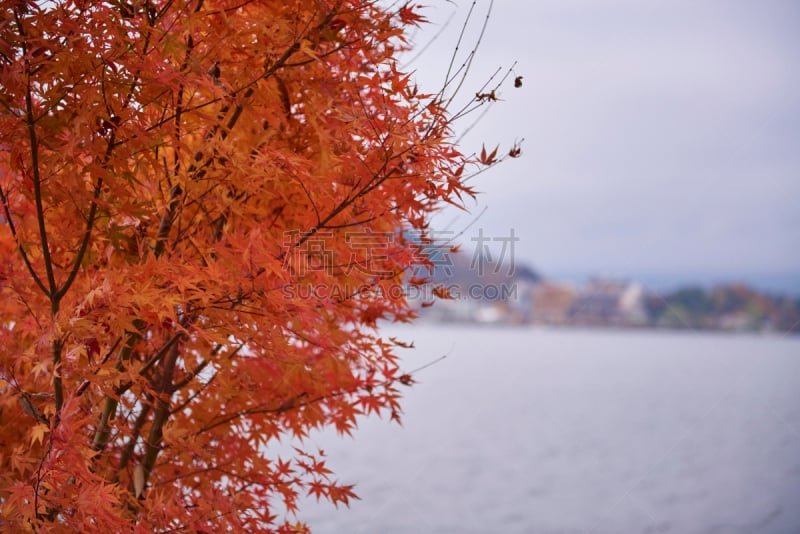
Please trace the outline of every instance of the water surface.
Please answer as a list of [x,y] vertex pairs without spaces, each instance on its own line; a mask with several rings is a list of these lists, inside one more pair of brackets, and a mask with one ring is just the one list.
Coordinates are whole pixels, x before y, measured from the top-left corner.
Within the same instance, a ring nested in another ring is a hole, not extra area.
[[403,428],[384,420],[363,420],[353,438],[339,438],[333,433],[315,434],[311,442],[326,451],[332,468],[343,482],[356,483],[361,500],[338,510],[327,504],[304,506],[302,518],[310,523],[315,533],[668,533],[800,533],[800,338],[685,333],[546,330],[464,326],[392,327],[391,334],[416,343],[416,350],[402,352],[409,369],[447,354],[447,358],[416,375],[420,383],[405,391]]

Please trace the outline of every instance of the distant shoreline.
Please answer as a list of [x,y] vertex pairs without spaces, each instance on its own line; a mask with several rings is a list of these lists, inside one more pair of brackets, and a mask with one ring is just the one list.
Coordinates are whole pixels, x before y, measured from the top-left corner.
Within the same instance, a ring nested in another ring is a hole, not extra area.
[[522,324],[495,322],[442,321],[423,317],[421,317],[410,323],[386,323],[385,326],[398,329],[411,330],[423,326],[436,328],[473,329],[502,330],[521,331],[526,330],[546,332],[558,332],[615,333],[648,334],[661,333],[668,335],[695,335],[729,337],[760,337],[796,339],[800,336],[800,330],[784,332],[773,330],[736,330],[673,328],[650,326],[629,327],[621,326],[558,325],[533,323]]

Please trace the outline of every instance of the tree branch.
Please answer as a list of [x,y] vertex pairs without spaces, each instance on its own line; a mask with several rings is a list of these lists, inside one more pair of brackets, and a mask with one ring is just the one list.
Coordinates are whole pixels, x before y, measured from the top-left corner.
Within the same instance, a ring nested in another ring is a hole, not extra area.
[[46,295],[48,291],[38,275],[35,271],[23,247],[18,235],[13,221],[8,198],[0,187],[0,200],[3,204],[5,214],[5,218],[17,246],[17,248],[26,266],[34,281],[44,294]]
[[173,392],[172,382],[175,366],[180,352],[179,348],[180,344],[174,344],[164,365],[162,379],[158,389],[156,402],[157,406],[156,410],[148,438],[145,443],[145,453],[142,463],[144,471],[144,484],[146,485],[153,468],[160,449],[161,441],[163,434],[163,427],[170,415],[170,399]]

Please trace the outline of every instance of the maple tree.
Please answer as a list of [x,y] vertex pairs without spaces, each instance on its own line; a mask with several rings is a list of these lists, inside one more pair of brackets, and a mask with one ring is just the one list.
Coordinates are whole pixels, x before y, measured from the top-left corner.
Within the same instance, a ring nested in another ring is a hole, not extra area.
[[[461,85],[466,68],[452,69],[439,93],[422,94],[396,64],[410,29],[424,21],[417,7],[352,0],[281,2],[262,0],[53,0],[1,0],[0,33],[0,527],[17,531],[303,531],[292,519],[299,496],[310,495],[346,504],[354,489],[335,480],[320,451],[297,450],[291,457],[271,457],[268,446],[283,436],[301,437],[324,425],[349,433],[360,414],[383,413],[398,417],[398,386],[410,383],[393,350],[403,342],[381,338],[375,324],[382,319],[406,321],[415,315],[397,286],[413,263],[422,261],[428,217],[443,202],[458,204],[473,192],[464,180],[474,166],[496,164],[498,152],[464,157],[452,140],[452,120],[484,102],[479,98],[453,114],[446,89]],[[298,297],[301,287],[336,287],[324,295]]]

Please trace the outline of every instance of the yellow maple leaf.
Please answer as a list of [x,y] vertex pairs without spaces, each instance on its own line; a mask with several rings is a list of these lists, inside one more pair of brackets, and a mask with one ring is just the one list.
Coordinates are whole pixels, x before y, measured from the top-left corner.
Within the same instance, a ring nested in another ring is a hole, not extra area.
[[41,422],[31,429],[31,445],[38,441],[41,444],[43,444],[44,437],[50,430],[49,426]]

